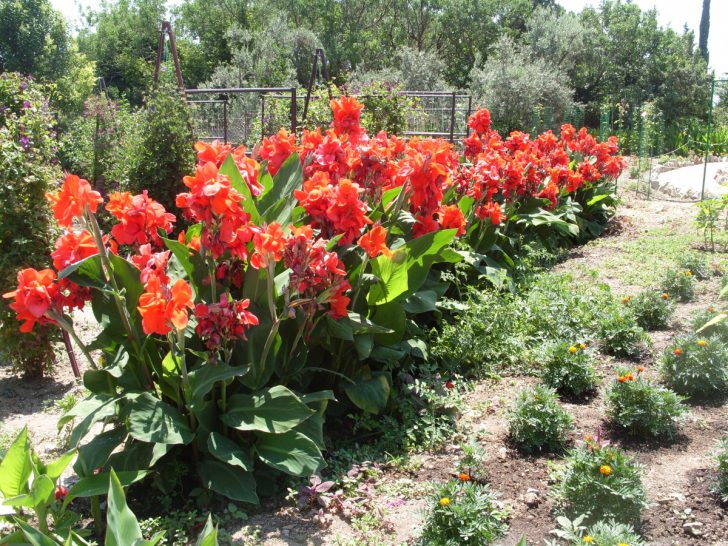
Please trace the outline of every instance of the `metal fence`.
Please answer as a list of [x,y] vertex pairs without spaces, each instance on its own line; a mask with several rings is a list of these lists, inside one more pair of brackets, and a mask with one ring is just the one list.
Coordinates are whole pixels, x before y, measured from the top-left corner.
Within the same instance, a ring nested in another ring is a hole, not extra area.
[[[304,109],[305,96],[295,88],[279,88],[245,88],[187,89],[194,130],[197,138],[208,141],[217,140],[237,145],[241,144],[251,147],[262,138],[285,128],[294,133],[312,125],[311,120],[303,120],[301,114]],[[407,99],[404,129],[401,136],[417,136],[440,137],[453,142],[467,135],[467,120],[472,110],[472,99],[469,95],[453,92],[402,91],[398,94]],[[311,101],[328,100],[326,96],[311,96]]]

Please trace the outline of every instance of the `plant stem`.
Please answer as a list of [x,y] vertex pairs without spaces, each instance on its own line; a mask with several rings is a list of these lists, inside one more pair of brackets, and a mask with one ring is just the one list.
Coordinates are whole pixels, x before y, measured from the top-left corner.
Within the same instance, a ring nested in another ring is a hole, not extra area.
[[63,330],[67,332],[84,355],[93,369],[98,369],[98,368],[91,355],[87,347],[81,342],[71,324],[59,313],[55,311],[49,311],[48,316],[56,322]]
[[96,533],[99,538],[103,537],[104,526],[103,524],[102,513],[100,507],[100,502],[98,496],[93,496],[90,501],[91,505],[91,510],[94,521],[94,525]]

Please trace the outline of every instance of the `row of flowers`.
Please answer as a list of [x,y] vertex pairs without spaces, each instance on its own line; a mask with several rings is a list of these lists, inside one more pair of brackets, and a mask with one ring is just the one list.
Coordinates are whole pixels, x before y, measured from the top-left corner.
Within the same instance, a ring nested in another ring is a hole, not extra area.
[[[395,362],[408,355],[407,318],[434,310],[436,301],[449,287],[431,270],[489,253],[511,228],[523,230],[528,211],[540,219],[532,225],[565,224],[557,209],[568,202],[572,214],[583,210],[579,196],[598,187],[607,188],[624,166],[615,138],[599,144],[586,130],[563,125],[560,138],[550,131],[535,138],[517,131],[505,139],[491,129],[488,110],[478,110],[470,119],[462,158],[451,144],[439,139],[404,139],[383,133],[369,137],[359,122],[362,106],[353,97],[332,101],[333,123],[329,131],[304,131],[299,139],[283,130],[264,140],[248,157],[245,148],[197,142],[198,164],[176,199],[185,228],[173,236],[178,218],[146,194],[112,193],[106,203],[87,181],[69,174],[58,191],[48,195],[55,219],[64,230],[51,255],[53,269],[20,271],[17,289],[8,295],[26,333],[38,323],[55,323],[69,332],[88,358],[91,374],[85,380],[91,394],[75,440],[83,440],[90,421],[104,420],[127,432],[124,447],[193,444],[192,454],[204,485],[226,495],[253,502],[229,490],[230,471],[251,488],[252,465],[232,465],[220,452],[219,441],[282,472],[308,476],[321,465],[323,411],[334,393],[314,388],[339,388],[361,409],[377,412],[386,405],[392,378],[377,369],[376,362]],[[92,347],[85,347],[75,334],[69,312],[89,302],[104,331]],[[137,428],[133,420],[147,418],[150,405],[156,409],[153,418],[175,426]],[[116,221],[109,233],[103,233],[96,218],[102,205]],[[310,456],[277,458],[269,450],[304,452]],[[92,348],[104,350],[102,361],[93,357]],[[267,419],[255,417],[265,406]]]

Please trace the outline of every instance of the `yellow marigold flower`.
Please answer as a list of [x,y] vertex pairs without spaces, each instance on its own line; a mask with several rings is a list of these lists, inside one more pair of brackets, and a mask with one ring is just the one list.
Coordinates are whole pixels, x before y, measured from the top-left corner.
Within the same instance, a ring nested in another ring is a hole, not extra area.
[[707,346],[708,343],[707,340],[703,339],[699,339],[697,342],[697,345],[701,347],[703,347]]
[[629,544],[624,543],[620,543],[616,546],[629,546]]
[[665,300],[669,299],[669,297],[670,297],[668,293],[662,293],[661,296],[662,299]]
[[575,346],[572,346],[568,349],[570,353],[575,354],[578,350],[579,349]]
[[685,276],[690,277],[693,275],[691,271],[686,271],[685,274]]
[[603,465],[599,467],[600,474],[601,472],[604,476],[608,476],[612,474],[612,470],[611,466],[607,465]]
[[584,543],[593,543],[593,538],[590,536],[588,535],[584,537],[583,540]]
[[588,346],[584,343],[580,343],[579,346],[579,348],[584,349],[588,348],[586,347]]
[[448,506],[450,503],[450,499],[446,497],[444,497],[440,499],[439,504],[442,506]]
[[630,296],[625,296],[622,300],[624,304],[626,304],[630,302],[631,298]]
[[715,307],[712,306],[708,308],[708,312],[713,313],[716,311]]

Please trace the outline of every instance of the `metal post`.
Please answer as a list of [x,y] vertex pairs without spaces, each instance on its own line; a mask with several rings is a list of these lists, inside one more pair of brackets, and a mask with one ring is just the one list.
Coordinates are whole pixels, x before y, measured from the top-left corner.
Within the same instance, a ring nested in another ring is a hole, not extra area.
[[265,94],[260,94],[261,100],[261,140],[262,140],[266,137],[265,130],[265,125],[264,121],[265,117]]
[[226,96],[223,103],[223,126],[224,144],[228,144],[228,97]]
[[707,129],[706,147],[704,161],[703,177],[701,191],[701,202],[704,198],[704,194],[707,171],[707,166],[709,158],[711,144],[712,132],[713,102],[716,81],[714,77],[711,83],[711,90],[709,102],[708,131]]
[[456,103],[456,92],[454,91],[452,92],[451,107],[450,132],[449,139],[451,144],[454,142],[455,115]]
[[308,109],[316,77],[316,73],[318,60],[318,49],[313,55],[311,75],[308,83],[307,92],[304,103],[304,108],[303,112],[302,121],[305,122],[307,117]]
[[465,123],[465,131],[467,134],[467,123],[471,115],[472,107],[472,95],[468,95],[468,102],[467,113]]
[[291,94],[291,133],[295,136],[297,129],[297,88],[292,86],[290,90]]

